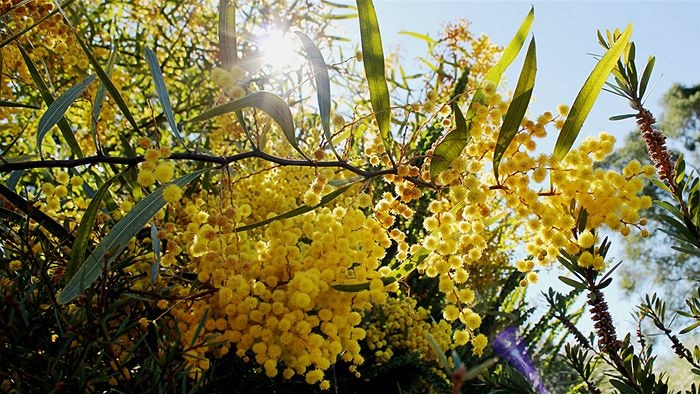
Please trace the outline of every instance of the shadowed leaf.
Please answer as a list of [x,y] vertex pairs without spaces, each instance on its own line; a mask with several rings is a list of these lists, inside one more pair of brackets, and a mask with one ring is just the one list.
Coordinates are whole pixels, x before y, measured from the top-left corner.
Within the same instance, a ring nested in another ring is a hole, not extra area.
[[[147,196],[133,207],[121,220],[117,222],[87,258],[57,297],[57,301],[62,304],[66,304],[77,297],[95,281],[127,245],[130,239],[140,231],[143,227],[166,203],[163,197],[163,189],[168,185],[164,185]],[[207,168],[185,175],[171,183],[183,187],[211,169]]]
[[[45,103],[49,106],[54,103],[54,98],[52,94],[49,90],[48,86],[37,69],[36,65],[26,52],[22,45],[17,45],[21,55],[33,80],[40,92]],[[70,126],[65,119],[62,117],[58,121],[58,126],[64,138],[70,147],[73,154],[79,157],[83,157],[83,154]]]
[[170,99],[158,60],[154,52],[149,48],[145,48],[145,57],[149,66],[150,72],[154,81],[159,99],[165,115],[173,134],[182,145],[186,147],[184,140],[180,132],[177,124],[175,120]]
[[189,121],[196,122],[205,120],[228,113],[250,107],[254,107],[260,109],[265,112],[277,122],[290,143],[302,156],[306,157],[299,147],[296,138],[293,120],[288,104],[280,97],[272,93],[263,91],[259,91],[250,94],[240,99],[229,102],[208,110]]
[[37,133],[37,145],[41,156],[42,148],[42,143],[45,136],[49,130],[61,120],[68,109],[82,94],[83,92],[95,79],[95,75],[90,75],[76,85],[67,90],[50,105],[39,121]]
[[95,218],[98,212],[103,199],[108,192],[109,188],[115,180],[123,175],[119,174],[104,182],[99,188],[91,200],[82,217],[76,232],[76,237],[71,252],[70,260],[66,270],[65,278],[69,278],[73,276],[81,262],[83,262],[88,246]]
[[321,52],[309,37],[303,33],[296,32],[303,45],[313,69],[317,92],[317,98],[322,126],[326,140],[334,154],[338,155],[332,143],[332,136],[330,128],[331,95],[330,90],[330,83],[328,69]]

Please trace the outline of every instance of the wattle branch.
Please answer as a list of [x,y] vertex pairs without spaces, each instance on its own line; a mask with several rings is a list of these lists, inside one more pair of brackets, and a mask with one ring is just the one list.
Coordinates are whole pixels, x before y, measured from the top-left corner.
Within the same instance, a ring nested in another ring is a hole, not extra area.
[[[167,157],[168,160],[187,161],[212,163],[224,166],[247,159],[256,158],[283,166],[335,168],[345,169],[366,179],[370,179],[386,175],[397,175],[397,167],[374,170],[366,170],[352,165],[344,161],[319,161],[292,159],[275,156],[256,149],[229,156],[217,156],[193,152],[174,153]],[[145,161],[145,157],[141,155],[126,157],[119,157],[103,155],[96,155],[92,156],[72,159],[40,160],[16,162],[9,162],[5,160],[0,165],[0,174],[18,170],[42,168],[73,168],[87,165],[104,164],[117,164],[133,166]],[[424,181],[417,177],[403,177],[408,181],[417,185],[434,189],[439,188],[435,184]]]

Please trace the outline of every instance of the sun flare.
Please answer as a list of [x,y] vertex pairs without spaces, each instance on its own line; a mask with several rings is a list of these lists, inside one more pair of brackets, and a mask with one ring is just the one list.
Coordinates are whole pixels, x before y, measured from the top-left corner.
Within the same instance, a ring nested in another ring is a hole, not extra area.
[[300,42],[293,34],[274,28],[270,28],[264,30],[260,36],[259,45],[264,64],[271,65],[277,72],[289,68],[297,68],[303,64],[303,57],[298,51],[300,48]]

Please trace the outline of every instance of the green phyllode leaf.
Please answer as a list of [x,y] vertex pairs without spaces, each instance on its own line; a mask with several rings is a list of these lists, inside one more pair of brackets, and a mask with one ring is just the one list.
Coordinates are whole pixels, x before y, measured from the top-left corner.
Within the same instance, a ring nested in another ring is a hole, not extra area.
[[42,149],[41,148],[43,140],[49,130],[61,120],[68,109],[82,94],[83,92],[95,79],[95,75],[90,75],[80,82],[63,93],[63,94],[50,104],[46,111],[39,120],[37,134],[37,145],[41,156]]
[[85,212],[82,217],[76,232],[76,237],[71,252],[70,260],[66,270],[65,278],[71,278],[77,270],[80,263],[83,262],[87,249],[95,218],[98,212],[103,199],[107,195],[109,188],[115,180],[123,175],[119,174],[104,182],[99,188],[91,200]]
[[[45,103],[50,106],[55,100],[47,84],[44,80],[34,62],[23,47],[22,45],[17,45],[18,48],[27,68]],[[82,151],[75,137],[71,128],[66,119],[62,117],[57,123],[60,130],[64,138],[75,155],[79,157],[83,157]]]
[[446,170],[454,159],[461,154],[462,151],[466,146],[470,138],[469,131],[471,127],[471,123],[475,114],[475,109],[477,105],[482,105],[484,101],[484,87],[488,84],[492,84],[497,86],[502,75],[519,53],[529,33],[534,17],[534,6],[526,16],[515,35],[504,51],[498,63],[489,70],[474,95],[467,111],[465,128],[456,128],[451,132],[435,147],[430,166],[431,179],[436,179],[442,171]]
[[229,0],[220,0],[219,5],[219,47],[222,64],[225,70],[231,70],[233,66],[237,64],[237,45],[235,25],[235,6],[233,1]]
[[386,152],[391,154],[394,143],[391,133],[391,119],[390,98],[386,78],[384,57],[380,32],[375,9],[371,0],[357,0],[357,5],[359,16],[363,61],[370,94],[370,100]]
[[495,178],[498,182],[498,168],[503,155],[511,143],[518,131],[530,101],[534,86],[537,69],[535,40],[532,37],[521,72],[513,97],[503,121],[501,129],[499,133],[495,148],[493,162],[493,167]]
[[[95,96],[93,103],[93,107],[91,123],[91,131],[95,148],[100,150],[100,147],[97,135],[97,124],[99,117],[107,91],[104,82],[100,81]],[[107,77],[111,78],[118,53],[118,44],[115,44],[109,57],[106,72]]]
[[[165,204],[163,196],[164,185],[147,196],[133,207],[107,234],[87,258],[62,291],[58,294],[57,301],[61,304],[66,304],[77,297],[92,284],[120,253],[126,246],[131,238],[138,233]],[[170,183],[183,187],[191,182],[211,168],[206,168],[186,175]]]
[[639,87],[639,98],[643,98],[647,88],[649,80],[655,64],[655,56],[650,56],[643,72]]
[[229,102],[208,110],[189,121],[194,122],[203,121],[218,116],[250,107],[254,107],[260,109],[265,112],[277,122],[291,145],[304,157],[307,157],[299,147],[295,133],[295,128],[291,112],[287,103],[281,98],[274,93],[263,91],[259,91],[250,94],[240,99]]
[[630,24],[606,53],[599,61],[592,71],[579,92],[571,108],[557,140],[553,152],[552,156],[554,160],[560,161],[564,158],[571,148],[581,129],[583,124],[606,81],[609,76],[626,49],[632,33],[632,25]]
[[145,48],[145,57],[149,66],[150,72],[154,81],[159,99],[167,120],[171,129],[173,134],[182,145],[186,147],[185,142],[180,132],[177,124],[175,120],[170,99],[158,60],[154,52],[149,48]]
[[300,32],[296,32],[303,45],[313,69],[317,92],[317,98],[321,121],[325,137],[333,153],[337,156],[339,156],[332,143],[332,136],[330,128],[331,95],[330,90],[330,84],[328,68],[322,55],[318,48],[308,36]]

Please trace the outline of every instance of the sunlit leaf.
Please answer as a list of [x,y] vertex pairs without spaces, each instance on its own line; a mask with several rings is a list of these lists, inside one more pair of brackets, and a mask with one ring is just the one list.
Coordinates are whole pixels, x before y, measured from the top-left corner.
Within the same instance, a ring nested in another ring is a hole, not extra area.
[[[163,190],[167,185],[159,188],[140,201],[120,220],[112,228],[95,248],[57,297],[57,301],[62,304],[68,303],[77,297],[95,281],[127,245],[130,239],[140,231],[143,227],[166,203],[163,197]],[[185,175],[171,183],[183,187],[211,169],[207,168]]]
[[698,327],[700,327],[700,321],[698,321],[686,327],[679,331],[679,334],[684,334],[688,333],[692,331]]
[[676,207],[668,202],[659,200],[655,200],[654,203],[659,206],[671,213],[679,219],[684,221],[684,216],[682,212]]
[[182,136],[175,120],[170,99],[158,60],[154,52],[149,48],[145,48],[145,57],[149,66],[150,72],[154,81],[159,99],[165,115],[173,134],[182,145],[186,147],[185,142]]
[[237,44],[235,20],[235,5],[233,1],[229,0],[220,0],[219,5],[219,47],[222,64],[224,69],[231,70],[237,63]]
[[338,155],[332,143],[332,136],[330,128],[331,95],[330,90],[330,82],[327,65],[319,49],[308,36],[301,32],[296,32],[303,45],[308,58],[312,65],[314,76],[316,82],[317,98],[321,122],[325,137],[331,149],[336,156]]
[[620,58],[626,48],[632,33],[632,25],[628,25],[624,32],[600,60],[595,67],[583,85],[572,106],[556,142],[552,156],[555,161],[561,161],[571,148],[581,130],[582,126],[608,77]]
[[306,157],[299,147],[296,137],[293,119],[288,104],[281,98],[273,93],[262,91],[258,91],[250,94],[240,99],[229,102],[210,109],[190,120],[192,122],[203,121],[217,116],[251,107],[258,108],[265,112],[274,120],[278,123],[288,141],[302,156]]
[[537,71],[536,48],[534,36],[530,43],[513,97],[505,116],[499,133],[494,152],[493,167],[495,178],[498,182],[498,168],[501,160],[504,153],[510,145],[518,130],[527,110],[533,90]]
[[358,13],[351,13],[349,14],[327,14],[323,15],[323,18],[329,20],[336,20],[353,19],[358,17]]
[[487,73],[484,79],[475,93],[469,106],[466,117],[466,127],[463,128],[457,127],[452,131],[435,147],[433,156],[431,160],[430,169],[431,178],[436,179],[439,174],[450,166],[451,162],[462,152],[470,138],[469,132],[472,120],[475,114],[475,106],[484,104],[484,92],[483,88],[488,84],[498,85],[502,75],[517,56],[521,49],[529,33],[534,17],[534,8],[531,8],[529,12],[526,16],[515,35],[504,50],[502,55],[498,62]]
[[53,102],[39,120],[37,134],[37,145],[41,156],[42,148],[42,143],[46,134],[64,115],[70,106],[81,96],[83,92],[95,79],[95,75],[90,75],[82,81],[67,90]]
[[371,0],[357,0],[359,15],[363,60],[370,96],[370,100],[385,149],[387,153],[391,154],[394,143],[391,133],[391,122],[390,99],[385,73],[385,65],[381,37],[375,9]]
[[434,39],[425,34],[421,34],[416,32],[408,31],[400,31],[399,34],[401,34],[416,38],[423,41],[427,43],[429,47],[431,47],[438,42]]

